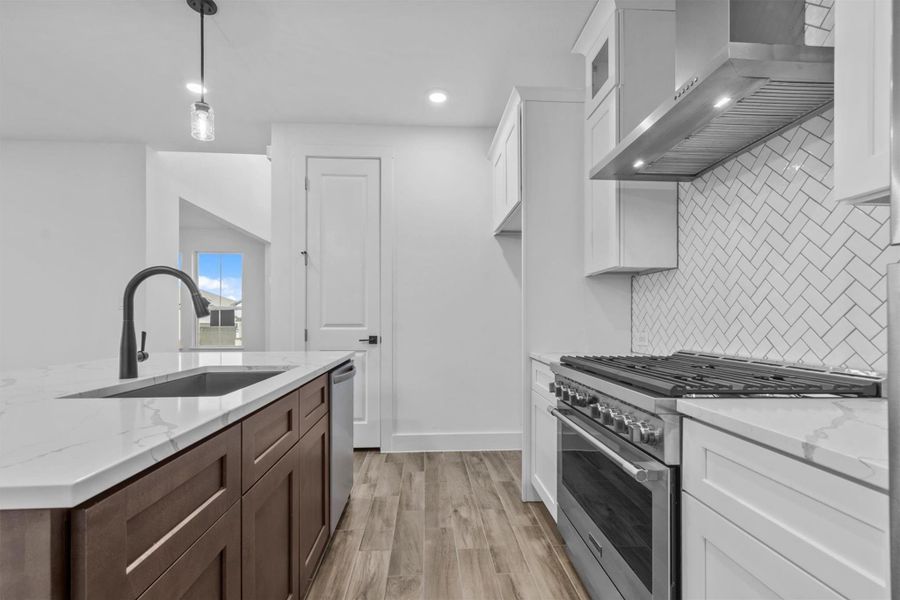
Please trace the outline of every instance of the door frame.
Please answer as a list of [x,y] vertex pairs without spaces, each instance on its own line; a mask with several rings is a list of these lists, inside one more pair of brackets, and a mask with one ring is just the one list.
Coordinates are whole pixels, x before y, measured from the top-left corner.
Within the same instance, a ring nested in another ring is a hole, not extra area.
[[380,389],[380,447],[383,452],[392,452],[395,407],[394,392],[394,295],[395,291],[394,274],[395,268],[394,247],[395,219],[393,193],[393,173],[395,154],[392,148],[384,146],[328,145],[299,145],[292,148],[290,162],[293,205],[292,250],[294,265],[292,280],[293,315],[295,347],[307,348],[307,343],[303,338],[303,332],[307,326],[307,298],[306,269],[301,251],[305,250],[307,245],[307,222],[308,200],[306,186],[308,160],[312,158],[337,159],[374,159],[379,161],[381,206],[380,223],[380,330],[381,344]]

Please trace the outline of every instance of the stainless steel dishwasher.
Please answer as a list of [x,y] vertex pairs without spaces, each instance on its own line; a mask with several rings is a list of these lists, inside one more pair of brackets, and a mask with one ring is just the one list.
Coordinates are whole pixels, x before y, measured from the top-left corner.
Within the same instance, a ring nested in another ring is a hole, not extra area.
[[351,360],[331,372],[331,427],[330,431],[331,445],[330,473],[331,481],[331,496],[330,529],[334,531],[349,498],[353,482],[353,408],[354,397],[353,382],[356,370]]

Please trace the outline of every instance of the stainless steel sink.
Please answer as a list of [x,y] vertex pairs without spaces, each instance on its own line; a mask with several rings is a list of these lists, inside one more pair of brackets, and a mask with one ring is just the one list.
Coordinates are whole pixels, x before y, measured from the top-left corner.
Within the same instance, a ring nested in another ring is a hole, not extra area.
[[260,382],[285,372],[284,368],[266,368],[230,370],[202,368],[157,377],[65,396],[69,398],[149,398],[172,397],[216,397],[225,395]]

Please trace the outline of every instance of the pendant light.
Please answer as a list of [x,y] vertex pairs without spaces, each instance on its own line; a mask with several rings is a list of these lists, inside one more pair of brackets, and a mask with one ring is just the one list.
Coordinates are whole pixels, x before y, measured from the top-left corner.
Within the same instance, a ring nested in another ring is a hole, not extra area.
[[204,16],[213,15],[217,13],[217,6],[214,0],[187,0],[187,4],[194,10],[200,14],[200,100],[191,104],[191,134],[193,138],[202,141],[213,141],[215,137],[214,111],[205,100],[204,55]]

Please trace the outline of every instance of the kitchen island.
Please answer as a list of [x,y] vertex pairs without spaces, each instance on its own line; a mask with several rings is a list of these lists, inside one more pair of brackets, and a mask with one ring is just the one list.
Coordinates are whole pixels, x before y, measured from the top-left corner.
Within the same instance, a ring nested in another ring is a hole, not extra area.
[[105,597],[136,598],[177,597],[191,589],[213,597],[254,596],[279,590],[267,590],[272,581],[282,582],[300,597],[328,540],[328,430],[329,390],[327,373],[352,358],[350,352],[204,353],[157,354],[141,366],[140,378],[127,382],[128,388],[164,382],[192,373],[224,371],[270,371],[275,375],[221,396],[117,398],[83,396],[92,389],[104,392],[126,382],[118,381],[115,359],[0,374],[0,597],[82,598]]

